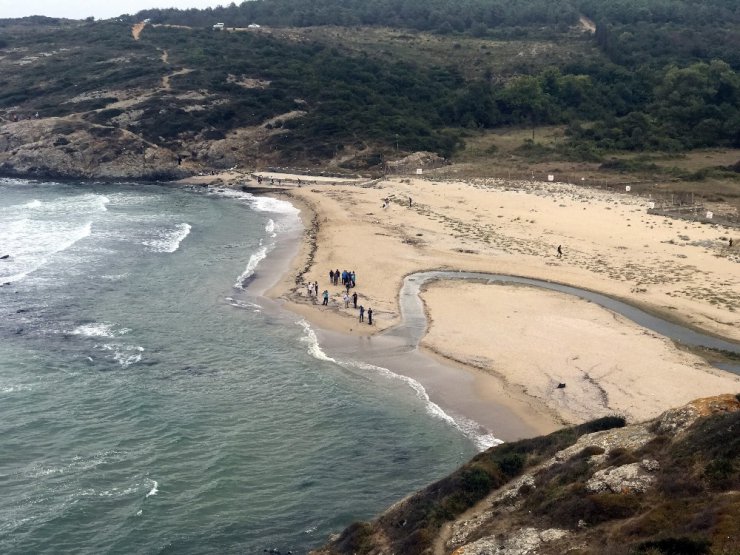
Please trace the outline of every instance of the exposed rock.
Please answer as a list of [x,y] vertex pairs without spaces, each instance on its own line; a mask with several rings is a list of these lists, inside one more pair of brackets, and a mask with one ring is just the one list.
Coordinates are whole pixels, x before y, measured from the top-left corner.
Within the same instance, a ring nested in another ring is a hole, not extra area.
[[487,537],[462,547],[454,551],[453,555],[527,555],[537,553],[542,544],[561,539],[569,535],[569,531],[558,529],[552,529],[538,530],[534,528],[523,528],[518,530],[514,530],[511,535],[504,537]]
[[597,492],[610,491],[613,493],[641,493],[645,491],[655,483],[655,477],[648,472],[645,467],[659,469],[659,464],[655,461],[643,461],[643,463],[634,463],[616,467],[612,467],[598,471],[586,482],[586,489],[591,492]]
[[0,127],[0,174],[44,178],[117,179],[136,179],[159,180],[185,177],[189,173],[178,166],[178,156],[168,149],[155,145],[126,130],[92,124],[82,120],[47,118],[10,123]]

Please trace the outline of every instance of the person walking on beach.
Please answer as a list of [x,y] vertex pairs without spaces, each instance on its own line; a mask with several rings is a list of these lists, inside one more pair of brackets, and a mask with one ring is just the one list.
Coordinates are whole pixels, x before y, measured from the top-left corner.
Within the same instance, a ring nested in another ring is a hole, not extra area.
[[363,305],[360,305],[359,310],[359,322],[364,322],[364,314],[365,310]]
[[311,282],[309,282],[307,286],[307,292],[309,297],[313,297],[313,283]]
[[337,285],[340,277],[340,274],[339,269],[336,269],[334,273],[334,285]]
[[314,292],[314,296],[318,297],[318,282],[316,281],[314,281],[314,286],[313,290]]
[[344,305],[345,303],[345,308],[347,308],[349,307],[350,297],[347,292],[343,295]]
[[372,318],[373,312],[372,308],[368,308],[367,315],[368,313],[368,324],[371,325],[372,325]]
[[562,246],[560,245],[558,245],[557,250],[557,258],[562,258],[563,253],[562,252]]
[[330,280],[330,284],[334,283],[334,271],[332,270],[330,270],[329,274]]
[[350,274],[351,286],[354,288],[356,284],[356,275],[354,270],[350,272]]
[[357,308],[357,304],[358,296],[356,292],[354,292],[352,296],[353,303],[353,307],[356,308]]
[[328,306],[328,302],[329,296],[328,290],[324,290],[322,294],[323,296],[323,303],[321,303],[325,306]]
[[412,199],[410,196],[408,199],[409,207],[413,206],[412,205]]

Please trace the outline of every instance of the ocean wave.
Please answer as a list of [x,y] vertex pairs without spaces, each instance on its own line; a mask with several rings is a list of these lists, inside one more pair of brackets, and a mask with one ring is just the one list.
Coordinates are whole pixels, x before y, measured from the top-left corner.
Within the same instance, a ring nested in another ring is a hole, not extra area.
[[304,336],[299,340],[308,345],[308,353],[315,358],[320,360],[342,365],[340,362],[328,356],[321,348],[315,332],[310,325],[305,319],[302,319],[297,322],[304,330]]
[[257,196],[247,192],[233,189],[226,189],[210,193],[222,197],[247,201],[254,210],[260,212],[267,212],[290,215],[297,215],[301,211],[288,201],[276,199],[271,197]]
[[80,335],[88,337],[108,337],[110,338],[126,334],[132,331],[128,328],[122,328],[117,331],[114,331],[114,324],[93,322],[94,323],[83,324],[77,327],[69,333],[72,335]]
[[32,386],[20,384],[22,385],[0,386],[0,393],[14,393],[24,391],[29,391],[33,389]]
[[361,370],[368,370],[376,372],[387,378],[404,382],[414,390],[418,398],[424,402],[427,413],[434,417],[444,421],[456,428],[473,441],[478,449],[481,451],[504,442],[492,434],[483,430],[479,424],[462,416],[453,417],[447,413],[438,405],[432,401],[421,383],[410,377],[398,374],[386,368],[363,362],[351,362],[346,364]]
[[42,202],[37,199],[35,199],[21,206],[21,208],[28,209],[34,209],[38,208],[42,206]]
[[268,222],[265,227],[265,231],[274,239],[277,235],[275,231],[276,227],[274,220],[270,219],[269,218]]
[[238,277],[234,285],[235,288],[244,289],[247,283],[254,274],[259,263],[266,258],[268,251],[268,247],[263,245],[258,248],[257,252],[251,255],[244,272]]
[[0,178],[0,185],[28,185],[35,182],[30,180],[25,179],[13,178]]
[[395,373],[389,369],[368,363],[356,361],[341,361],[328,356],[321,348],[317,337],[314,331],[306,320],[302,319],[297,322],[304,330],[304,335],[300,340],[308,345],[308,353],[316,359],[334,363],[344,368],[371,371],[389,379],[401,381],[410,387],[424,404],[426,412],[431,416],[443,421],[457,429],[472,441],[480,451],[504,442],[483,429],[480,425],[473,421],[461,416],[454,418],[443,410],[440,406],[432,401],[422,384],[413,378]]
[[181,243],[189,234],[192,228],[188,223],[182,223],[177,225],[174,229],[156,231],[157,238],[145,241],[142,244],[150,248],[152,252],[172,253],[178,250]]
[[250,203],[253,209],[260,212],[269,212],[274,213],[296,215],[300,213],[300,210],[290,203],[290,202],[269,197],[258,197],[252,196]]
[[232,306],[239,308],[245,308],[243,309],[252,308],[256,312],[261,311],[262,307],[255,303],[244,301],[238,300],[231,297],[225,297],[225,300]]
[[142,353],[146,350],[142,347],[133,345],[111,344],[95,345],[96,349],[111,353],[110,358],[119,364],[122,368],[126,368],[141,361],[143,356]]
[[157,494],[159,490],[158,489],[158,482],[155,480],[151,480],[152,484],[152,488],[150,490],[146,495],[145,498],[148,498]]
[[14,282],[19,281],[46,265],[52,255],[65,251],[81,240],[92,235],[92,222],[88,222],[82,226],[71,230],[65,233],[65,229],[53,226],[45,228],[37,225],[34,229],[34,223],[30,220],[20,220],[13,226],[12,231],[5,237],[5,247],[11,256],[2,267],[15,272],[9,275],[0,275],[0,282]]

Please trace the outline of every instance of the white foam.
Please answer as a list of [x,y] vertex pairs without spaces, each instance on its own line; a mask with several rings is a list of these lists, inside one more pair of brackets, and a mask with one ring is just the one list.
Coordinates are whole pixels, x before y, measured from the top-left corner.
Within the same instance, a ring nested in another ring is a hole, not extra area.
[[461,416],[454,418],[448,414],[438,405],[432,401],[421,383],[407,376],[397,374],[386,368],[362,362],[344,363],[362,370],[374,371],[388,378],[404,382],[414,390],[418,398],[424,402],[427,413],[434,417],[444,421],[458,429],[475,443],[477,448],[481,451],[504,442],[491,434],[483,432],[481,426],[473,421]]
[[308,345],[308,353],[315,358],[319,360],[332,362],[336,364],[340,364],[338,361],[328,356],[321,348],[317,337],[310,325],[305,319],[301,319],[297,323],[304,328],[305,335],[300,340]]
[[15,385],[11,386],[4,386],[0,387],[0,393],[14,393],[22,391],[28,391],[32,390],[32,387],[28,385]]
[[504,442],[491,434],[482,430],[481,426],[473,421],[461,416],[454,418],[448,414],[438,405],[432,401],[421,383],[409,377],[398,374],[386,368],[367,363],[355,361],[340,361],[328,356],[321,348],[317,336],[307,321],[302,319],[297,322],[303,328],[305,333],[301,340],[308,345],[308,353],[316,359],[334,363],[342,367],[375,372],[387,378],[401,381],[410,387],[423,402],[427,413],[433,417],[441,420],[456,428],[473,441],[477,448],[481,451]]
[[266,258],[268,251],[267,246],[262,245],[255,253],[251,255],[244,272],[238,277],[233,287],[240,289],[244,289],[245,282],[254,274],[256,269],[260,262]]
[[0,184],[7,185],[27,185],[33,182],[30,181],[30,180],[14,178],[0,178]]
[[284,214],[296,215],[300,213],[299,209],[289,202],[269,197],[256,197],[252,196],[250,203],[253,209],[257,211]]
[[34,209],[38,208],[42,206],[42,202],[39,200],[35,199],[23,205],[22,208],[29,209]]
[[189,234],[192,228],[188,223],[182,223],[177,225],[174,229],[162,230],[158,230],[154,232],[155,238],[150,240],[145,241],[141,243],[150,248],[152,252],[171,253],[177,251],[181,243]]
[[112,359],[120,364],[121,368],[126,368],[141,361],[142,357],[142,353],[146,350],[143,347],[131,345],[111,344],[103,344],[101,345],[96,345],[95,348],[112,353]]
[[146,494],[145,498],[148,498],[157,494],[158,492],[158,482],[155,480],[151,480],[153,484],[153,485],[150,491]]
[[113,331],[113,324],[103,323],[91,323],[87,324],[84,324],[77,327],[70,333],[73,335],[80,335],[88,337],[115,337],[116,335]]
[[11,257],[1,268],[7,268],[15,273],[8,275],[0,275],[0,282],[14,282],[19,281],[48,264],[52,255],[65,251],[81,240],[92,235],[92,221],[81,226],[70,230],[65,225],[52,222],[37,222],[23,218],[13,223],[3,238],[3,243]]
[[255,303],[244,301],[238,300],[231,297],[226,297],[225,300],[232,306],[239,308],[246,308],[244,309],[251,308],[256,310],[254,311],[260,311],[262,307]]
[[275,231],[275,224],[274,220],[270,219],[269,218],[268,222],[265,227],[265,231],[273,238],[274,238],[278,235]]

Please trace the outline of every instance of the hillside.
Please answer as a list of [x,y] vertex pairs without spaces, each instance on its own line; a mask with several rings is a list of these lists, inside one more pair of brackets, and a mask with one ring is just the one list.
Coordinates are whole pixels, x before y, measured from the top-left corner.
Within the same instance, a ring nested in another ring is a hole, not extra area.
[[315,554],[402,554],[508,555],[572,553],[622,555],[727,555],[740,553],[740,396],[727,395],[695,401],[678,409],[669,410],[652,421],[626,426],[621,418],[605,418],[545,436],[497,446],[483,452],[448,477],[399,502],[370,523],[354,523]]
[[[531,141],[526,137],[497,162],[506,168],[540,162],[571,162],[610,175],[626,172],[671,180],[716,178],[737,183],[736,158],[724,166],[706,165],[687,173],[642,159],[634,163],[614,162],[615,157],[679,155],[693,149],[740,148],[740,16],[736,3],[725,0],[633,0],[615,3],[598,0],[559,0],[555,2],[451,1],[339,2],[335,0],[260,0],[208,10],[152,10],[105,21],[76,21],[36,18],[0,21],[0,171],[3,175],[164,179],[234,167],[311,166],[350,172],[382,172],[387,162],[417,151],[432,151],[452,161],[470,157],[470,146],[480,135],[531,129]],[[554,144],[541,144],[539,129],[559,127],[560,139]],[[493,139],[475,161],[484,162],[498,151],[499,142]],[[225,30],[213,30],[215,22],[225,22]]]

